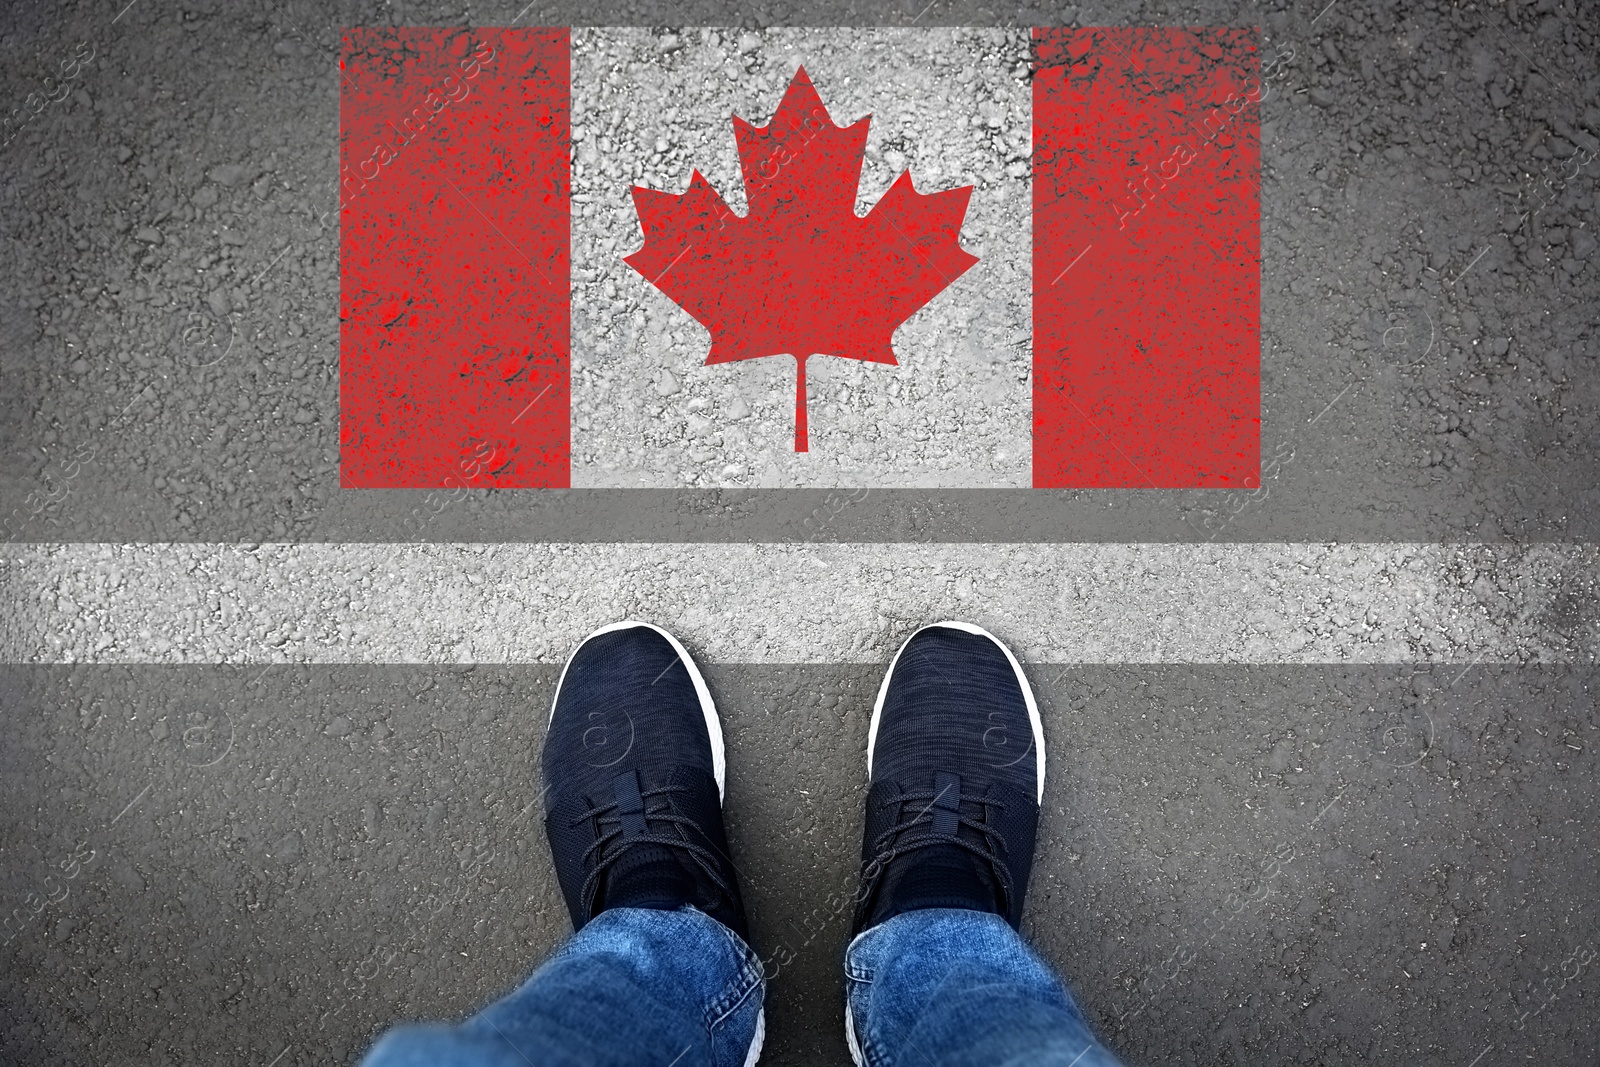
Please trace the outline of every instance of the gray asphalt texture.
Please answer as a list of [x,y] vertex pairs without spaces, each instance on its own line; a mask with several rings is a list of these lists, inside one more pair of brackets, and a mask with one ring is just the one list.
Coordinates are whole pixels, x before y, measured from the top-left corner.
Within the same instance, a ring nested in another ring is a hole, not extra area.
[[[1051,769],[1024,930],[1068,978],[1094,1025],[1131,1064],[1320,1063],[1469,1064],[1489,1045],[1496,1063],[1592,1064],[1600,1035],[1593,813],[1600,800],[1595,668],[1122,667],[1036,668]],[[105,667],[5,668],[2,899],[47,901],[4,949],[0,1061],[14,1063],[342,1063],[397,1018],[457,1018],[506,990],[569,931],[539,823],[536,757],[557,667]],[[759,951],[778,966],[769,992],[770,1064],[845,1063],[839,969],[858,857],[866,736],[877,666],[706,667],[724,719],[729,754],[726,808]]]
[[886,661],[914,628],[932,619],[967,618],[997,633],[1021,658],[1036,664],[1205,663],[1600,664],[1600,545],[1272,544],[1199,545],[513,544],[30,545],[0,547],[0,596],[13,602],[0,619],[0,662],[225,664],[320,663],[562,663],[584,636],[619,619],[647,619],[695,641],[709,660],[737,663],[873,663]]
[[[1579,0],[1464,4],[1310,3],[992,7],[946,2],[537,5],[523,24],[732,25],[758,35],[772,25],[1259,24],[1271,92],[1262,105],[1263,453],[1283,457],[1264,494],[994,490],[576,490],[566,493],[340,494],[337,485],[337,106],[340,25],[505,24],[521,3],[463,10],[423,4],[115,0],[0,7],[0,111],[52,96],[0,152],[0,537],[24,541],[212,540],[1593,541],[1600,526],[1597,225],[1600,192],[1597,16]],[[1595,869],[1596,675],[1593,666],[1130,666],[1039,669],[1053,773],[1025,929],[1067,976],[1095,1025],[1131,1063],[1593,1064],[1600,1056],[1600,873]],[[458,1017],[509,987],[567,933],[538,822],[534,766],[554,670],[548,667],[0,667],[0,1063],[346,1063],[398,1018]],[[860,827],[861,755],[878,667],[705,664],[730,738],[730,824],[762,954],[796,953],[772,982],[768,1063],[845,1063],[838,974]],[[1562,602],[1575,633],[1592,633],[1594,600],[1589,593]]]

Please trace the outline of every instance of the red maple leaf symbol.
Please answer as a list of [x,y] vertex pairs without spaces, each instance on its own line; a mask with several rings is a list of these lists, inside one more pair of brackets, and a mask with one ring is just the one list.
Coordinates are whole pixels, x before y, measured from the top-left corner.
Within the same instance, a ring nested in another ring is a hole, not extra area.
[[805,360],[815,353],[896,365],[890,338],[896,328],[979,260],[959,247],[958,238],[972,186],[925,195],[915,192],[907,169],[864,218],[854,212],[870,115],[847,127],[835,126],[803,67],[796,72],[769,126],[755,127],[734,115],[733,122],[750,212],[736,216],[696,168],[683,195],[632,187],[645,239],[644,247],[624,260],[711,332],[710,364],[788,353],[798,360],[795,451],[807,451]]

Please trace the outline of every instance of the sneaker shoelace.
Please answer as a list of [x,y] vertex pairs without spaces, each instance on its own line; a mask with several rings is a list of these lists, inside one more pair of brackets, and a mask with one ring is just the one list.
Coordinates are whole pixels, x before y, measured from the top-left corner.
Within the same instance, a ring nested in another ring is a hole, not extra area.
[[[679,829],[681,836],[650,832],[630,836],[617,848],[610,847],[625,836],[616,800],[593,807],[571,821],[575,828],[592,819],[598,820],[602,828],[595,841],[584,853],[583,862],[587,865],[596,857],[580,893],[586,909],[592,913],[601,878],[631,847],[638,845],[655,845],[686,852],[727,898],[736,896],[719,869],[719,857],[715,852],[689,839],[687,831],[701,832],[695,821],[674,813],[668,794],[687,791],[687,787],[676,785],[642,790],[639,795],[645,802],[644,816],[647,822],[665,823]],[[660,801],[656,807],[649,806],[652,800]]]
[[[932,828],[937,811],[934,805],[944,795],[937,790],[902,792],[884,803],[901,805],[900,818],[873,841],[874,860],[869,864],[869,872],[861,892],[861,899],[868,901],[891,863],[896,859],[919,850],[936,846],[956,846],[984,860],[990,869],[1002,896],[1003,914],[1010,914],[1014,891],[1007,867],[1000,856],[1006,849],[1004,838],[988,824],[989,811],[1005,809],[1005,803],[985,796],[956,795],[955,825],[976,831],[984,839],[981,844],[955,834],[945,835],[932,833]],[[984,818],[978,819],[960,812],[959,805],[963,800],[984,808]],[[908,818],[906,807],[922,801],[923,806]]]

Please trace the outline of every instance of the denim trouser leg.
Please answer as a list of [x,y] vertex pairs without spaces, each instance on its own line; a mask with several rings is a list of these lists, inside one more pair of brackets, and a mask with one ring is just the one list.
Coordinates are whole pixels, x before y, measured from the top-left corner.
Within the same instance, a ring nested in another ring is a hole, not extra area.
[[382,1037],[364,1060],[364,1067],[556,1067],[563,1065],[614,1065],[618,1067],[741,1067],[762,1023],[763,985],[759,960],[735,933],[691,907],[673,911],[620,908],[602,912],[540,966],[522,986],[458,1025],[428,1024],[400,1026]]
[[931,1066],[1020,1067],[1117,1067],[1118,1061],[1098,1042],[1060,980],[1003,919],[993,914],[949,909],[930,909],[903,913],[859,935],[846,951],[847,1011],[859,1060],[870,1067]]

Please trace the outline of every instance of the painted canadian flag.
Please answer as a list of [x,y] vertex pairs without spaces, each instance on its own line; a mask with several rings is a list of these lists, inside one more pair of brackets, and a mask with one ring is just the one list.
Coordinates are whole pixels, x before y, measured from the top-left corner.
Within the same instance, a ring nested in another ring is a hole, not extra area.
[[1173,488],[1254,486],[1259,473],[1259,98],[1256,31],[1243,29],[697,30],[681,34],[587,28],[410,29],[348,29],[341,58],[341,477],[344,487],[1012,486]]

